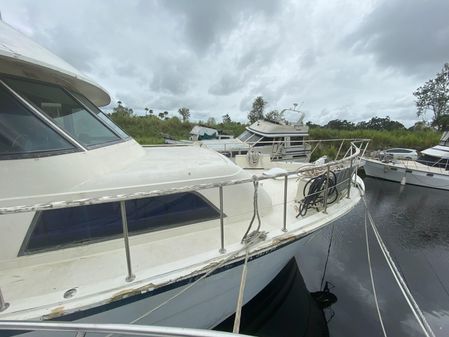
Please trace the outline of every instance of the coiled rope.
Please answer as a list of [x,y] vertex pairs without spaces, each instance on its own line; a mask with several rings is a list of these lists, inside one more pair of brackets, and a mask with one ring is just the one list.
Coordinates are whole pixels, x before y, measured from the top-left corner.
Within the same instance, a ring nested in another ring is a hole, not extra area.
[[309,180],[305,185],[303,190],[304,198],[300,203],[298,213],[296,217],[297,218],[300,216],[305,216],[308,210],[313,207],[318,208],[319,204],[323,203],[324,199],[323,191],[324,193],[327,187],[328,191],[327,200],[327,204],[331,204],[337,200],[338,196],[338,191],[336,187],[337,183],[337,179],[336,174],[332,171],[330,171],[331,175],[329,177],[324,173]]

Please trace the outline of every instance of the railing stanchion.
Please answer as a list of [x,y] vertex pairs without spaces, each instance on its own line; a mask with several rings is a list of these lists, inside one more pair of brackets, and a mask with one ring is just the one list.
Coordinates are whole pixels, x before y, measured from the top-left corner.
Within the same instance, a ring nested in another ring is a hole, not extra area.
[[0,312],[4,311],[9,307],[9,303],[6,302],[4,298],[0,287]]
[[129,244],[128,226],[125,201],[120,201],[121,217],[122,219],[123,233],[125,248],[127,267],[128,274],[126,278],[126,282],[130,282],[134,280],[135,276],[132,272],[131,260]]
[[345,140],[343,139],[341,142],[335,158],[336,161],[341,151],[343,144]]
[[222,254],[226,253],[226,249],[224,247],[225,243],[224,242],[224,219],[223,200],[223,186],[219,186],[219,194],[220,214],[220,227],[221,243],[221,247],[219,251]]
[[[353,171],[353,158],[351,158],[349,172],[348,185],[348,189],[347,198],[350,198],[351,185],[352,181]],[[352,156],[352,153],[351,154]]]
[[363,151],[360,157],[363,157],[364,156],[366,151],[369,144],[369,142],[368,140]]
[[329,186],[330,170],[330,166],[328,163],[327,167],[326,178],[325,188],[324,201],[324,208],[323,213],[327,214],[327,206],[328,196]]
[[285,232],[287,232],[287,225],[286,221],[287,213],[287,197],[288,179],[288,174],[286,174],[284,178],[284,201],[283,220],[283,227],[282,231]]

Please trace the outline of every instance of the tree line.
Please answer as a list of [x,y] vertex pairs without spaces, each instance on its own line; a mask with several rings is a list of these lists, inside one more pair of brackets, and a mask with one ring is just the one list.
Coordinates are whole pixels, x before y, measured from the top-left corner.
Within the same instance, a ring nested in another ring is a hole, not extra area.
[[[429,80],[417,89],[413,94],[416,98],[417,116],[423,118],[409,129],[416,130],[421,130],[430,127],[440,131],[449,129],[449,63],[445,63],[441,71],[436,74],[435,78]],[[317,127],[344,130],[371,129],[374,130],[386,130],[388,131],[405,129],[405,126],[400,122],[392,120],[389,116],[383,117],[376,116],[367,121],[362,121],[357,123],[346,120],[335,119],[330,121],[323,126],[310,122],[306,123],[310,128]],[[284,116],[282,111],[274,110],[264,113],[268,102],[261,96],[257,96],[253,102],[250,110],[247,115],[248,122],[251,124],[262,119],[274,122],[280,122],[285,121]],[[134,116],[134,110],[125,106],[119,100],[117,106],[112,109],[111,117],[129,117]],[[170,120],[168,111],[162,111],[157,114],[151,109],[145,107],[145,116],[152,116],[161,120]],[[182,107],[177,110],[183,123],[189,122],[191,116],[190,109],[186,107]],[[222,125],[236,123],[243,125],[237,122],[233,122],[229,114],[222,115]],[[210,117],[207,122],[200,122],[200,124],[205,124],[212,127],[218,124],[214,117]],[[432,114],[430,122],[426,121],[428,111]]]

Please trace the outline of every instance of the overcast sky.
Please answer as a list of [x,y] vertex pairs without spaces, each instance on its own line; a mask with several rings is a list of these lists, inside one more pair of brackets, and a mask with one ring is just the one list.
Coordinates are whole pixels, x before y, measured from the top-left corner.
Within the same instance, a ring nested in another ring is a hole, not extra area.
[[84,0],[68,1],[0,0],[0,9],[4,20],[76,67],[109,90],[114,102],[120,100],[138,112],[147,107],[157,110],[167,110],[174,115],[180,106],[189,107],[194,118],[206,120],[210,115],[220,121],[222,115],[228,113],[233,120],[244,121],[255,97],[261,95],[268,101],[267,110],[287,108],[298,102],[306,113],[305,119],[322,124],[332,119],[366,120],[374,116],[389,116],[410,126],[417,120],[412,91],[435,75],[449,59],[449,0],[343,0],[339,1],[319,0],[224,0],[220,1],[202,0]]

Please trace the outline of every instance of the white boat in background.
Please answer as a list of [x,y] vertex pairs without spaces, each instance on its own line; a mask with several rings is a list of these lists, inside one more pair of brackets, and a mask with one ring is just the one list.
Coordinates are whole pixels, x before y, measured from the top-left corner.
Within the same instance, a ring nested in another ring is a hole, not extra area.
[[449,190],[449,132],[445,131],[443,134],[439,144],[431,148],[422,151],[417,161],[409,160],[395,160],[389,159],[385,160],[369,158],[364,158],[364,168],[366,175],[391,181],[414,185],[446,190]]
[[[267,168],[266,163],[280,161],[308,162],[310,158],[310,146],[306,141],[308,134],[308,128],[303,122],[304,113],[293,109],[283,109],[282,113],[289,111],[301,114],[299,120],[295,123],[284,121],[277,122],[265,120],[259,120],[248,126],[244,132],[238,137],[234,139],[204,139],[198,142],[198,144],[214,150],[225,155],[235,161],[240,165],[246,166],[251,163],[251,167]],[[245,165],[245,161],[249,162]]]
[[[0,198],[0,320],[48,320],[55,319],[93,323],[145,324],[192,328],[211,328],[235,312],[240,291],[242,304],[246,303],[270,282],[298,250],[307,235],[328,225],[351,210],[359,201],[365,185],[355,173],[362,144],[351,143],[345,156],[338,160],[320,165],[288,166],[269,171],[255,170],[252,175],[222,155],[210,149],[193,146],[143,148],[103,114],[97,107],[109,103],[110,99],[105,90],[69,65],[2,22],[0,24]],[[247,270],[244,292],[241,281],[243,267]]]

